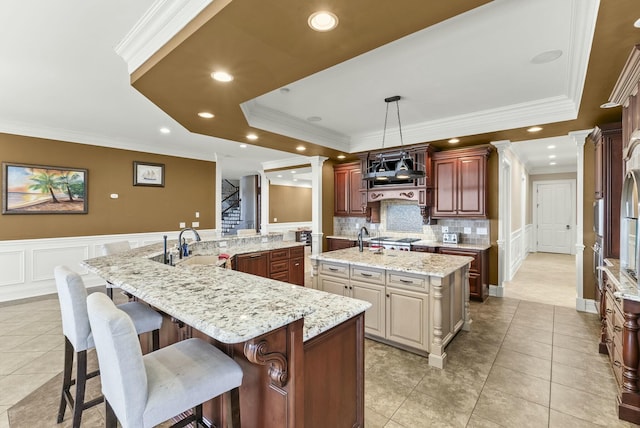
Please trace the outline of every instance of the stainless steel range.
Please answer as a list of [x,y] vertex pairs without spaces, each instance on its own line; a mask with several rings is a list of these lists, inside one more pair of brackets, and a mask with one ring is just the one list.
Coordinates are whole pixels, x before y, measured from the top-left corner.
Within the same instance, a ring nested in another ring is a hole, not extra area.
[[385,249],[405,251],[411,251],[411,243],[421,240],[421,238],[402,238],[380,237],[376,237],[369,240],[369,246],[381,246]]

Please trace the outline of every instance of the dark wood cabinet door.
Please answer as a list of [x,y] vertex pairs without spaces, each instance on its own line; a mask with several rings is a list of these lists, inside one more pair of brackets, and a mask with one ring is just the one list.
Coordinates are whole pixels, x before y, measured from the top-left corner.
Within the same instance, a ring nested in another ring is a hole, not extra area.
[[267,252],[258,252],[256,253],[252,253],[240,255],[236,257],[235,270],[267,278],[270,278],[269,253]]
[[470,156],[459,158],[458,160],[457,201],[457,212],[458,216],[486,216],[485,205],[485,165],[486,161],[483,156]]
[[328,250],[328,251],[332,251],[342,249],[348,248],[357,246],[356,245],[356,241],[354,241],[346,239],[341,239],[327,238]]
[[364,206],[363,203],[361,189],[361,172],[359,166],[357,166],[349,170],[349,215],[364,215],[364,208],[366,205],[366,199]]
[[411,245],[411,251],[418,252],[437,253],[438,251],[438,247],[426,246],[415,246]]
[[289,277],[288,281],[293,284],[304,286],[305,284],[305,276],[304,261],[304,257],[293,257],[289,262]]
[[457,174],[456,159],[444,159],[433,161],[434,184],[435,188],[434,201],[435,202],[432,214],[433,217],[444,217],[455,216],[457,213]]
[[594,173],[595,187],[595,199],[601,199],[604,197],[603,178],[603,144],[601,140],[595,141],[595,169]]
[[334,193],[335,197],[334,204],[334,215],[339,216],[345,216],[349,214],[349,177],[350,171],[346,169],[336,168],[334,170]]
[[439,253],[444,254],[473,257],[474,259],[471,263],[469,271],[469,285],[470,291],[469,295],[472,300],[485,301],[489,294],[488,275],[488,261],[487,250],[460,249],[456,248],[439,247]]

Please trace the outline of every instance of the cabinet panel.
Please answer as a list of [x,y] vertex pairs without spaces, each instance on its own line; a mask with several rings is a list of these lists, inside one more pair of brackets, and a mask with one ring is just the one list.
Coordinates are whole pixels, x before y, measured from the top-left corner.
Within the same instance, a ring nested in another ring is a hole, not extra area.
[[329,251],[339,250],[342,249],[354,247],[356,246],[356,241],[354,240],[343,239],[327,238],[328,250]]
[[366,202],[363,205],[361,190],[362,185],[361,174],[359,167],[349,170],[349,199],[348,214],[354,216],[363,215],[365,210]]
[[380,284],[385,285],[385,271],[382,269],[368,268],[357,266],[351,266],[351,279],[369,283]]
[[287,271],[283,271],[279,272],[271,273],[270,278],[276,280],[284,282],[290,282],[289,279],[289,272]]
[[271,262],[270,267],[270,272],[273,276],[274,273],[280,272],[287,271],[289,266],[289,261],[285,259],[286,260],[273,261]]
[[438,251],[442,254],[457,255],[471,257],[475,259],[470,263],[469,276],[469,295],[472,300],[485,301],[489,294],[488,273],[488,259],[487,250],[460,249],[456,248],[440,247]]
[[289,282],[296,285],[305,286],[305,278],[304,257],[294,257],[289,262]]
[[387,300],[386,317],[386,323],[387,339],[409,346],[423,350],[427,350],[428,302],[428,294],[414,292],[387,287],[386,296]]
[[319,276],[318,281],[318,285],[319,289],[326,292],[344,296],[348,295],[349,291],[349,281],[344,279],[330,277],[324,276]]
[[362,200],[362,194],[361,190],[362,184],[360,165],[359,162],[337,165],[334,168],[334,216],[365,216],[365,210],[362,202],[367,203]]
[[484,170],[485,158],[481,156],[475,156],[473,157],[465,157],[459,159],[458,181],[458,206],[457,204],[458,215],[470,216],[485,215],[485,193]]
[[349,209],[349,170],[336,168],[334,170],[334,215],[339,216],[344,216],[348,215]]
[[433,216],[455,216],[457,212],[456,209],[456,159],[448,159],[446,160],[437,160],[433,162],[435,189],[435,205],[433,208]]
[[286,260],[290,258],[290,253],[289,248],[285,248],[283,249],[271,250],[270,255],[270,259],[273,263],[273,261],[277,261]]
[[268,278],[269,276],[269,252],[258,252],[256,253],[250,253],[236,256],[236,270],[238,271]]
[[349,279],[349,265],[327,262],[321,262],[318,269],[320,275],[328,275],[342,278]]
[[354,281],[350,281],[350,287],[351,297],[369,302],[372,306],[365,312],[365,332],[376,336],[385,337],[385,287],[380,285],[371,284]]

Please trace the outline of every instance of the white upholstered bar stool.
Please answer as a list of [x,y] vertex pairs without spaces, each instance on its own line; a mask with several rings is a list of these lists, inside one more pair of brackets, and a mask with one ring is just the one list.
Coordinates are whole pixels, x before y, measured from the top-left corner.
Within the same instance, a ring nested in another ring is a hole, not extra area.
[[[127,251],[131,249],[130,243],[127,241],[118,241],[114,242],[108,243],[103,244],[103,255],[111,255]],[[107,294],[113,301],[113,288],[120,288],[115,285],[108,281],[107,280],[106,287]]]
[[192,415],[173,426],[182,426],[194,421],[202,425],[202,403],[225,393],[230,395],[231,406],[230,415],[234,428],[240,428],[239,390],[243,375],[242,369],[234,360],[212,345],[200,339],[192,338],[178,342],[143,356],[131,321],[105,294],[93,293],[87,299],[88,313],[102,375],[102,391],[105,398],[107,428],[116,428],[118,420],[123,428],[143,428],[155,426],[190,409],[196,408]]
[[[86,380],[99,375],[99,370],[87,374],[87,351],[94,348],[94,341],[89,322],[86,303],[87,293],[83,280],[78,274],[65,266],[57,266],[54,270],[55,278],[62,315],[62,327],[65,340],[64,372],[62,390],[57,422],[63,421],[67,405],[71,408],[73,415],[73,428],[80,427],[82,411],[102,402],[102,397],[86,402],[84,401],[86,384]],[[154,350],[159,348],[159,332],[162,322],[162,315],[143,303],[135,302],[129,302],[118,306],[131,318],[138,334],[152,332]],[[72,380],[72,374],[74,355],[77,359],[76,380]],[[75,399],[71,393],[71,388],[75,383]],[[107,298],[103,293],[97,293]]]

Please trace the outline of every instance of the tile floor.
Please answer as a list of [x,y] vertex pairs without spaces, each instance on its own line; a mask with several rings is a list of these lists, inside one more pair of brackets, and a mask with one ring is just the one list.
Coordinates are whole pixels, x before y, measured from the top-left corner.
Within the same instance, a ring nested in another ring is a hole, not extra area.
[[[596,315],[578,312],[570,307],[527,301],[525,293],[519,298],[490,298],[484,303],[472,303],[473,331],[459,333],[447,349],[449,360],[445,370],[430,368],[424,358],[367,339],[365,357],[366,428],[475,427],[626,427],[634,425],[617,420],[615,403],[616,387],[606,357],[597,353],[597,339],[600,325]],[[8,428],[7,409],[61,371],[63,360],[59,307],[55,295],[44,299],[0,305],[0,318],[3,328],[0,332],[0,428]],[[542,268],[531,255],[522,267],[538,276]]]

